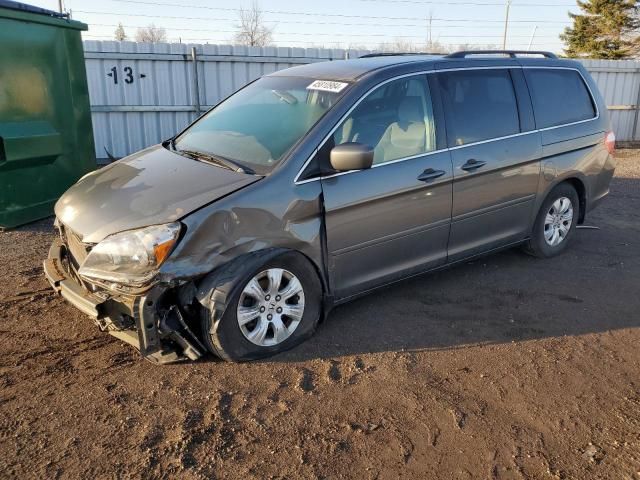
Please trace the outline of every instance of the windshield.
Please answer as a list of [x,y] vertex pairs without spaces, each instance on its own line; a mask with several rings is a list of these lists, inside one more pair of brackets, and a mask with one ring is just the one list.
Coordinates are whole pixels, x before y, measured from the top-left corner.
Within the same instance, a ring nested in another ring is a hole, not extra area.
[[[261,174],[268,173],[284,156],[291,147],[309,131],[325,112],[333,106],[348,84],[336,82],[315,82],[314,79],[289,77],[263,77],[234,94],[203,117],[176,139],[174,146],[179,151],[198,152],[231,160]],[[332,83],[330,91],[324,87],[328,83]]]

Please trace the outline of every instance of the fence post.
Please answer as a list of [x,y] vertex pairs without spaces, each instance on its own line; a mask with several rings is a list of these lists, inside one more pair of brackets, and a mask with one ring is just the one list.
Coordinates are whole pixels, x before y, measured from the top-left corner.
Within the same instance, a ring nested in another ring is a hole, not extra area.
[[635,109],[634,117],[633,128],[631,135],[632,142],[637,140],[636,133],[637,135],[637,129],[640,112],[640,71],[636,70],[636,74],[638,79],[638,91],[636,103],[634,107]]
[[198,75],[197,58],[197,54],[196,47],[191,47],[192,71],[192,75],[193,103],[196,113],[196,119],[200,116],[201,112],[200,97],[199,82]]

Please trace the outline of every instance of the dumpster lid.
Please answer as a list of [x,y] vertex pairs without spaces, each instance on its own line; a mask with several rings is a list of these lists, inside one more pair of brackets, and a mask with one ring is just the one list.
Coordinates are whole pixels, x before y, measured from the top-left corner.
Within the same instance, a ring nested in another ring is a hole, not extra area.
[[33,22],[60,27],[85,31],[89,28],[86,24],[70,19],[68,13],[60,13],[46,9],[23,3],[10,0],[0,0],[0,17],[8,18],[19,21]]
[[65,13],[61,13],[46,9],[23,3],[10,0],[0,0],[0,7],[9,9],[22,11],[44,15],[59,18],[65,18],[69,15]]

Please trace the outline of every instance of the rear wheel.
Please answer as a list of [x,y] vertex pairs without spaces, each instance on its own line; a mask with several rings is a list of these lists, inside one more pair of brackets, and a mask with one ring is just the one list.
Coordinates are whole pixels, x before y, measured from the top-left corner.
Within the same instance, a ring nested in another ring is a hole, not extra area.
[[579,200],[576,190],[569,183],[562,183],[554,188],[549,194],[542,205],[534,224],[532,235],[525,248],[527,252],[537,257],[546,258],[558,255],[566,249],[575,232],[579,214]]
[[312,335],[320,319],[322,288],[315,270],[305,257],[295,252],[287,252],[264,261],[247,262],[237,261],[235,267],[240,263],[240,268],[228,267],[234,271],[231,275],[222,274],[219,281],[210,288],[202,319],[204,341],[209,350],[224,360],[233,361],[244,361],[267,357],[291,348]]

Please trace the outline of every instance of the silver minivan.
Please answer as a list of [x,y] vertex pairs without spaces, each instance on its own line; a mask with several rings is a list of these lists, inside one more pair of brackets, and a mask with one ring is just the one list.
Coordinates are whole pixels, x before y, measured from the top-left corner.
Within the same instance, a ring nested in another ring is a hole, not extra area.
[[520,246],[537,257],[552,257],[567,248],[578,224],[607,195],[615,167],[612,155],[615,143],[605,105],[592,78],[580,63],[559,59],[548,53],[462,52],[446,56],[386,55],[305,65],[266,75],[231,95],[174,138],[120,160],[83,177],[60,198],[55,207],[57,235],[43,268],[52,287],[93,319],[100,328],[137,347],[145,358],[158,363],[200,358],[207,350],[228,361],[242,361],[265,357],[287,349],[309,337],[333,306],[400,280],[511,246]]

